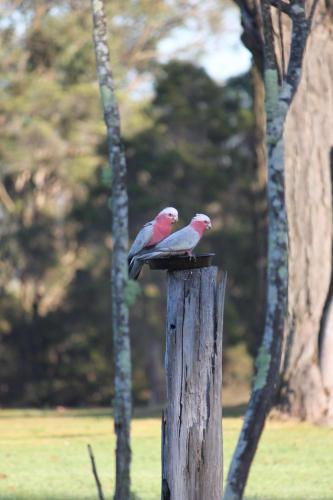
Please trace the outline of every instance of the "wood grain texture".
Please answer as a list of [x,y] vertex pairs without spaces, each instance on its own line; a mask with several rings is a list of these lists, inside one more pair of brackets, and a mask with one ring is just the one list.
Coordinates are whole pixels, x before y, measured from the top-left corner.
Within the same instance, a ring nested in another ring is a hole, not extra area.
[[165,357],[167,385],[167,408],[162,420],[162,500],[220,500],[222,496],[223,461],[222,456],[222,404],[221,400],[222,382],[222,348],[223,308],[226,277],[218,284],[216,266],[189,271],[168,272],[168,296]]

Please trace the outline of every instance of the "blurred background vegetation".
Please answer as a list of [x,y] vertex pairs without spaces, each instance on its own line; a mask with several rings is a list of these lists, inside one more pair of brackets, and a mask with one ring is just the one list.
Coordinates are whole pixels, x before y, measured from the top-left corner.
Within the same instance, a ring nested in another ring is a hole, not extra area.
[[[0,405],[108,405],[112,397],[112,343],[109,271],[112,242],[110,227],[110,173],[107,165],[105,136],[100,107],[91,34],[90,2],[62,1],[54,8],[52,1],[2,2],[0,30],[0,119],[1,123],[0,158]],[[224,381],[226,386],[241,390],[248,385],[259,335],[257,294],[258,226],[253,183],[255,167],[252,84],[251,74],[247,73],[219,85],[194,60],[171,60],[161,65],[157,56],[159,44],[188,23],[202,35],[223,29],[222,12],[226,7],[218,0],[201,5],[197,2],[143,1],[124,0],[111,2],[109,7],[111,56],[118,89],[127,159],[131,237],[162,208],[171,204],[179,209],[182,226],[197,212],[207,213],[213,220],[213,229],[197,250],[216,252],[215,263],[229,274],[224,333],[225,352]],[[136,404],[160,403],[164,397],[163,355],[165,306],[165,275],[145,271],[140,284],[140,292],[131,308],[131,331],[133,366],[133,396]],[[200,48],[200,38],[190,49],[195,55]]]

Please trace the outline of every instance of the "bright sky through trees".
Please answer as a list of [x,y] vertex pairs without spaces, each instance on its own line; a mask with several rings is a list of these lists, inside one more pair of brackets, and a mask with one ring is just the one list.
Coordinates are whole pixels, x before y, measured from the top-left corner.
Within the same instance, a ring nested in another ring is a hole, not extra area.
[[159,45],[160,61],[165,62],[173,58],[185,60],[194,59],[205,68],[209,75],[217,81],[222,82],[231,77],[239,75],[249,69],[251,58],[250,52],[245,48],[240,39],[242,29],[240,23],[240,19],[238,10],[234,8],[228,8],[223,15],[223,30],[219,33],[213,33],[207,29],[199,33],[191,29],[191,27],[178,29],[173,32],[173,36],[162,41]]

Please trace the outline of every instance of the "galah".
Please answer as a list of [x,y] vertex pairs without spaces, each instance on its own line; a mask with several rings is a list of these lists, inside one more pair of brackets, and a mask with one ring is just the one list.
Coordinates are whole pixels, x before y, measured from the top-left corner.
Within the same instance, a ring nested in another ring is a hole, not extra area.
[[145,224],[136,237],[131,247],[128,255],[129,271],[129,277],[136,279],[140,273],[143,263],[137,260],[135,257],[143,251],[152,247],[170,235],[172,228],[172,224],[178,221],[178,211],[173,207],[167,207],[158,213],[155,219]]
[[135,259],[142,262],[148,259],[168,257],[170,256],[187,254],[192,256],[192,251],[199,242],[204,234],[205,230],[210,229],[212,225],[209,217],[204,214],[196,214],[192,219],[189,225],[174,233],[163,240],[151,249],[151,251],[148,250],[144,251]]

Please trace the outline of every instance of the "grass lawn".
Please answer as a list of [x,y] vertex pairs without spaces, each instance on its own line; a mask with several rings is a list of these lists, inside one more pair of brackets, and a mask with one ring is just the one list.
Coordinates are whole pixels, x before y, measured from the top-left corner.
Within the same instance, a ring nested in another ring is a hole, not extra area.
[[[87,443],[92,444],[106,498],[111,498],[114,484],[114,448],[113,423],[106,410],[48,411],[0,410],[0,500],[88,500],[97,498],[86,447]],[[267,426],[254,463],[246,493],[246,500],[333,500],[333,430],[313,427],[303,423],[270,421]],[[137,500],[160,500],[160,421],[158,417],[149,418],[143,415],[134,419],[132,430],[133,462],[132,477],[132,488]],[[225,417],[224,422],[224,446],[226,471],[241,425],[241,418]]]

